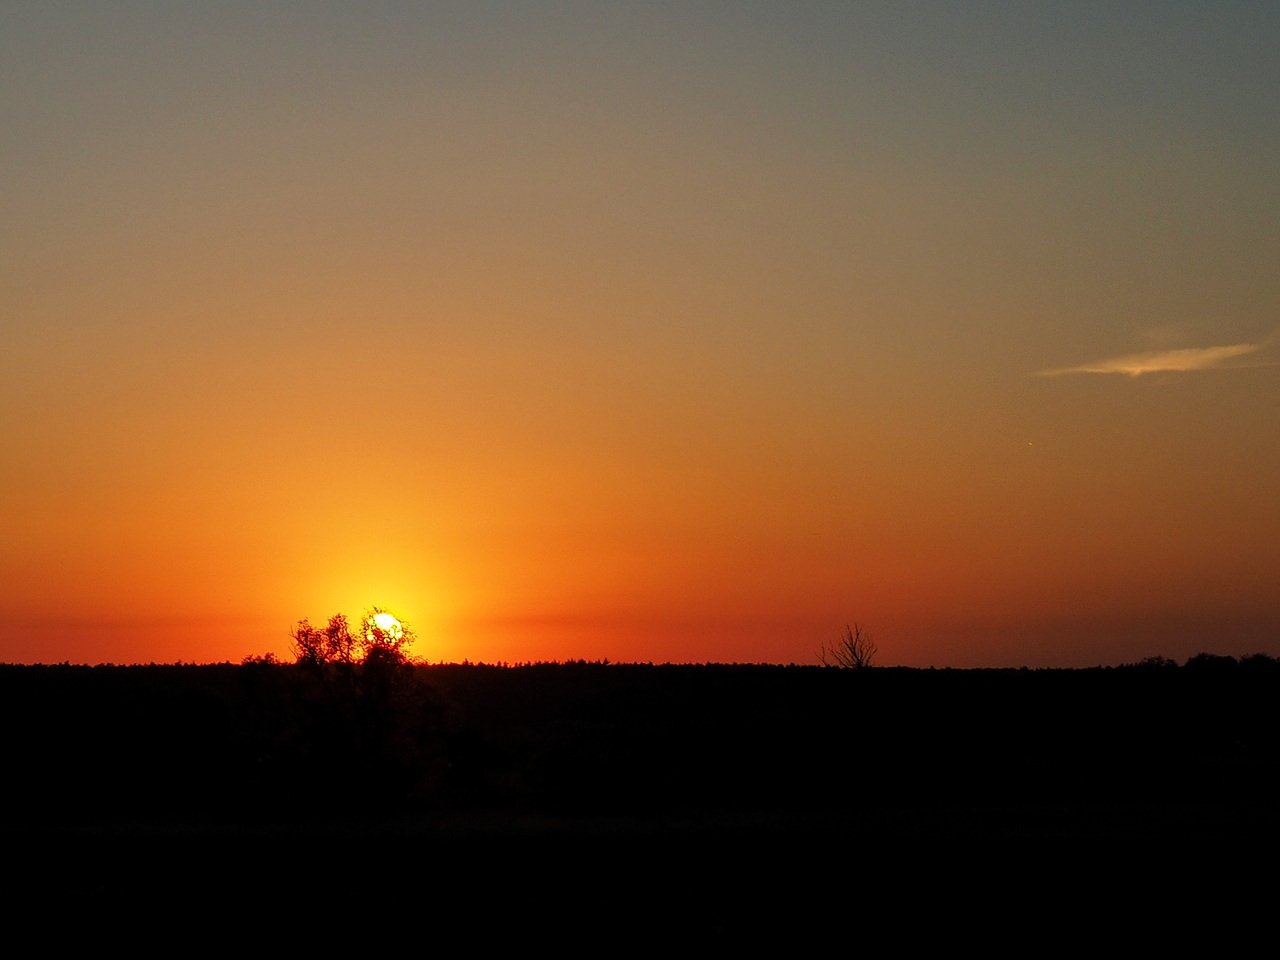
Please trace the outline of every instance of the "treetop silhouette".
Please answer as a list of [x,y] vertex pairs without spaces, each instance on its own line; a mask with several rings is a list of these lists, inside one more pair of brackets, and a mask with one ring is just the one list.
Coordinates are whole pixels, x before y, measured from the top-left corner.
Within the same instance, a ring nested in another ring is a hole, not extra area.
[[820,648],[819,659],[823,666],[856,669],[871,667],[878,648],[870,636],[856,623],[851,626],[847,626],[844,633],[839,641],[829,646],[825,644]]
[[408,649],[414,639],[414,634],[403,622],[385,610],[375,607],[363,616],[359,630],[353,631],[346,615],[339,613],[332,616],[325,627],[315,627],[306,619],[301,620],[291,633],[292,649],[298,663],[307,666],[334,664],[350,666],[372,662],[405,663],[409,661]]

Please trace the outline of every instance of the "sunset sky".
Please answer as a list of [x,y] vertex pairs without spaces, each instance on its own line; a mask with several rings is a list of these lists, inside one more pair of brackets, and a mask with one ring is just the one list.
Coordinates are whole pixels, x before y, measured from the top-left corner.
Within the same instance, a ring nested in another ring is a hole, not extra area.
[[1280,3],[1263,2],[926,2],[235,0],[45,0],[0,7],[0,662],[216,661],[287,649],[293,623],[385,606],[409,621],[427,660],[813,661],[853,621],[878,642],[880,664],[1084,666],[1164,654],[1280,652]]

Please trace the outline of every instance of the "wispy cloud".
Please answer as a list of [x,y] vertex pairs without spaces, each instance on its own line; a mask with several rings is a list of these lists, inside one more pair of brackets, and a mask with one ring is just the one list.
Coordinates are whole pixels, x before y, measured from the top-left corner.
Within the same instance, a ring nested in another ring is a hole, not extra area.
[[1040,371],[1040,376],[1055,376],[1090,373],[1105,374],[1120,374],[1136,377],[1149,373],[1177,371],[1193,371],[1219,368],[1232,359],[1259,351],[1264,344],[1241,343],[1233,345],[1169,350],[1129,355],[1102,360],[1077,366]]

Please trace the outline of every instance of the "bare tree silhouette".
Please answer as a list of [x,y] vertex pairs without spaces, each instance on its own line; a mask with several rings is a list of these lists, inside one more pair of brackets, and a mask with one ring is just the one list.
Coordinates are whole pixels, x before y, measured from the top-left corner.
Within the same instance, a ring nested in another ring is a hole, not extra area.
[[859,669],[871,667],[877,651],[876,645],[869,635],[855,622],[852,626],[847,626],[843,635],[839,641],[829,646],[825,644],[820,648],[819,659],[823,666],[855,669]]

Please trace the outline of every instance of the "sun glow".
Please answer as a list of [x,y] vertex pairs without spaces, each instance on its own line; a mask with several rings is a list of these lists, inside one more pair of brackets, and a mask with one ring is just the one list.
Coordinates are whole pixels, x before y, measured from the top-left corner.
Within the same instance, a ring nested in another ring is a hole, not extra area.
[[370,628],[366,633],[366,639],[373,642],[383,639],[393,641],[399,641],[404,635],[404,628],[400,621],[391,614],[384,611],[375,613],[369,620]]

